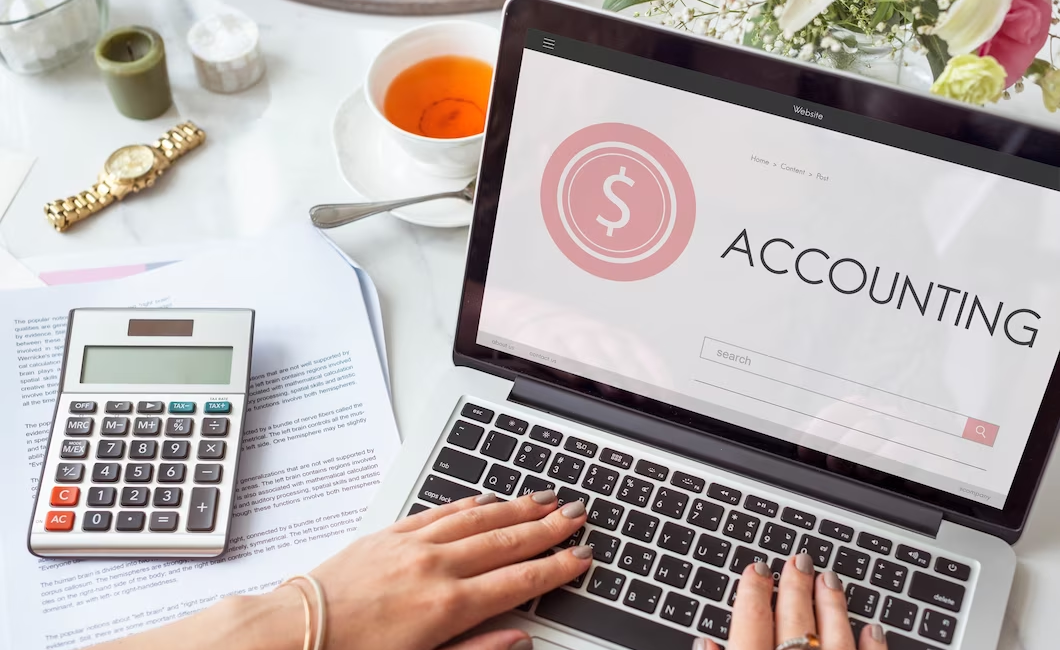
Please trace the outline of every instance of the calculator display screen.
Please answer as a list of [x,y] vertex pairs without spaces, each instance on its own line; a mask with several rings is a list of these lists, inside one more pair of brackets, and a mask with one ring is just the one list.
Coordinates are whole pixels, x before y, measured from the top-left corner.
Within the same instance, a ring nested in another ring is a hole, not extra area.
[[86,346],[82,365],[81,384],[226,384],[230,383],[233,352],[233,347],[134,346]]

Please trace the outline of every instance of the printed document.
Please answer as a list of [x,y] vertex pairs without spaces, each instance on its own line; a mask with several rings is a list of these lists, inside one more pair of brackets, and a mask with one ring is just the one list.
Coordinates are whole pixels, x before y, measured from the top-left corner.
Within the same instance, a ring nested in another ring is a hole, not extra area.
[[[30,650],[77,648],[145,630],[193,613],[228,595],[266,591],[291,574],[307,571],[350,542],[379,482],[400,444],[372,326],[356,271],[316,230],[299,226],[147,273],[109,282],[0,293],[0,487],[9,497],[0,543],[0,647]],[[98,306],[199,307],[249,307],[257,310],[250,393],[229,551],[219,560],[42,560],[26,550],[26,531],[51,421],[69,308]]]

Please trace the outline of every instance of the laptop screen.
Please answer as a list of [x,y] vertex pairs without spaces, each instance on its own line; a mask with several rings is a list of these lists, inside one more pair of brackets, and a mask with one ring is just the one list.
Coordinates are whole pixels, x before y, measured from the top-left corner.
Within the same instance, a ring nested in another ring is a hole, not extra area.
[[530,30],[522,59],[476,340],[479,345],[634,393],[999,509],[1005,504],[1060,349],[1060,196],[1055,168],[677,68],[661,71],[600,47]]

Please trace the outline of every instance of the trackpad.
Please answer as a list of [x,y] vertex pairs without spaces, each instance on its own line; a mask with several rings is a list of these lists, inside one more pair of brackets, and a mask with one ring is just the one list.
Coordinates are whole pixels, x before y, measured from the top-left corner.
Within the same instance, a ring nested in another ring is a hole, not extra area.
[[535,636],[532,637],[534,650],[572,650],[566,646],[558,645],[550,641],[545,640]]

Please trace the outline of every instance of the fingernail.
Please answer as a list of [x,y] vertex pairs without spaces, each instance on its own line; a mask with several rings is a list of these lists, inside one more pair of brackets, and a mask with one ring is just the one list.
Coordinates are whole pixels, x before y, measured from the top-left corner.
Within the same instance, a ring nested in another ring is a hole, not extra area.
[[756,562],[754,565],[754,569],[757,574],[763,577],[771,577],[771,572],[768,566],[763,562]]
[[572,519],[578,518],[585,514],[585,505],[580,499],[563,506],[561,510],[562,515],[567,518]]
[[692,650],[707,650],[706,641],[702,638],[697,638],[693,641]]
[[572,553],[576,558],[584,560],[585,559],[589,559],[593,554],[593,548],[589,546],[576,546],[572,551]]
[[884,632],[882,626],[878,624],[872,624],[870,627],[870,634],[874,641],[880,642],[884,642]]
[[524,639],[519,640],[510,647],[510,650],[532,650],[533,646],[533,642],[529,639]]
[[551,503],[557,498],[553,490],[544,490],[546,491],[534,492],[531,497],[533,501],[539,504],[544,505]]
[[836,573],[832,571],[827,571],[823,573],[823,581],[828,588],[835,590],[841,590],[843,587],[842,582]]
[[799,553],[796,555],[795,564],[797,569],[801,572],[808,575],[812,575],[814,571],[814,566],[813,561],[809,554],[805,553]]
[[489,504],[495,502],[497,499],[496,494],[491,492],[480,495],[475,498],[475,503],[481,505]]

